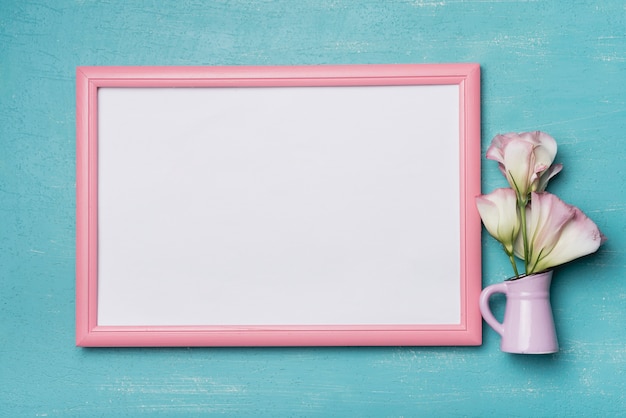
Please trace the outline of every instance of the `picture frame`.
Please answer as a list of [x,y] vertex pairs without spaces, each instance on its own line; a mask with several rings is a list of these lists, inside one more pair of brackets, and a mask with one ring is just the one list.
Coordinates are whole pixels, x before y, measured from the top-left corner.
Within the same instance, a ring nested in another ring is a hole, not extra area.
[[478,301],[481,285],[481,224],[473,199],[480,194],[480,66],[472,63],[420,64],[216,67],[77,67],[76,345],[81,347],[164,346],[422,346],[479,345],[483,341]]

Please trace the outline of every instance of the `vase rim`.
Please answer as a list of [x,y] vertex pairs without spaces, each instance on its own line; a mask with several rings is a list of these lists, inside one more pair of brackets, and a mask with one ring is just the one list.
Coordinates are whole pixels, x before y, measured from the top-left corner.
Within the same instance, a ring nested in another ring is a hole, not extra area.
[[550,273],[554,272],[553,271],[552,269],[548,269],[540,272],[536,272],[528,275],[526,274],[520,274],[522,275],[512,277],[505,280],[506,282],[510,282],[520,280],[526,278],[530,278],[534,276],[543,275]]

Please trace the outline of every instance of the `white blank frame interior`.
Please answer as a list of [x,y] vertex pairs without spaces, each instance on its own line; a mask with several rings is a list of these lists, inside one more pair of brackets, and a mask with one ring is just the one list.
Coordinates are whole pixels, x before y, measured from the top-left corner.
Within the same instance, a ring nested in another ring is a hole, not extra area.
[[480,191],[480,120],[479,67],[475,64],[267,67],[78,67],[77,72],[77,346],[135,346],[476,345],[481,343],[481,323],[477,305],[480,288],[480,223],[473,200]]

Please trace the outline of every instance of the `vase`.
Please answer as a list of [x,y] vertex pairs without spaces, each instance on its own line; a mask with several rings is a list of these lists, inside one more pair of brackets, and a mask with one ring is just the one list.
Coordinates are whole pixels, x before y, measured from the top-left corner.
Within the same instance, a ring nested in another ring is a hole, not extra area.
[[[522,354],[546,354],[558,352],[558,343],[550,300],[550,288],[552,277],[552,271],[547,271],[505,281],[501,283],[488,286],[481,292],[479,305],[481,313],[486,322],[501,336],[501,350],[504,352]],[[506,304],[503,322],[501,323],[495,318],[489,307],[489,298],[495,293],[503,293],[506,297]]]

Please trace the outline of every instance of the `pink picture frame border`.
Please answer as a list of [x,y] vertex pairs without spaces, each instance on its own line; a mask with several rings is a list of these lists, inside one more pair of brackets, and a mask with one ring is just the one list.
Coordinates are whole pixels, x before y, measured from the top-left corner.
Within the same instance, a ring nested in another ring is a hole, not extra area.
[[[482,324],[478,304],[481,287],[481,223],[473,199],[480,194],[480,66],[473,63],[448,64],[331,65],[305,66],[231,67],[78,67],[76,71],[77,126],[76,209],[76,345],[81,347],[166,346],[429,346],[480,345],[482,341]],[[232,87],[273,86],[348,86],[353,85],[458,85],[460,93],[459,126],[460,175],[461,275],[461,320],[458,325],[298,326],[99,326],[97,316],[98,264],[98,89],[102,87]]]

